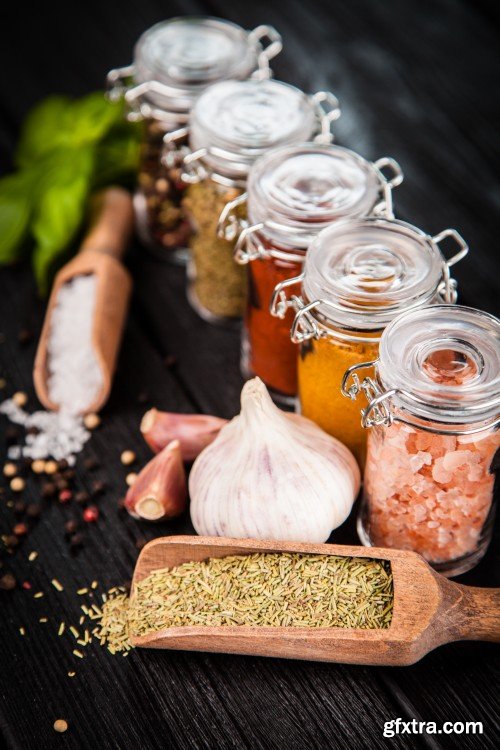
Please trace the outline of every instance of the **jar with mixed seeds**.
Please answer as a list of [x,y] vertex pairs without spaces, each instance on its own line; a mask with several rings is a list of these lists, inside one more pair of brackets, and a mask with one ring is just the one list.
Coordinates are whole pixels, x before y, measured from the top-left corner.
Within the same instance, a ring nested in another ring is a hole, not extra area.
[[[247,195],[248,226],[241,231],[235,250],[235,259],[239,264],[248,265],[249,289],[242,339],[242,372],[246,377],[260,376],[276,401],[293,405],[297,391],[297,354],[295,345],[290,341],[290,328],[293,321],[293,311],[289,308],[281,318],[271,315],[269,306],[276,284],[300,274],[307,248],[322,229],[334,222],[347,218],[372,214],[392,216],[392,188],[401,183],[403,176],[398,164],[392,159],[384,158],[372,163],[350,150],[331,144],[308,143],[274,149],[261,156],[250,170]],[[232,217],[230,213],[226,218],[229,224]]]
[[225,81],[210,87],[196,102],[190,120],[190,146],[192,153],[185,157],[183,178],[189,184],[184,203],[191,219],[193,230],[190,246],[192,252],[189,269],[188,297],[192,305],[202,317],[212,322],[228,321],[240,318],[244,312],[247,292],[247,271],[234,261],[235,236],[246,220],[245,198],[244,193],[250,167],[262,153],[274,147],[307,141],[319,133],[329,133],[331,121],[339,116],[338,102],[333,95],[322,92],[310,97],[293,86],[273,80],[257,81]]
[[[448,229],[433,238],[411,225],[395,219],[369,217],[338,222],[323,230],[313,241],[307,252],[302,275],[277,285],[271,305],[274,314],[284,315],[291,306],[296,312],[291,329],[291,340],[299,345],[298,370],[298,387],[301,412],[350,448],[360,463],[364,465],[366,450],[366,433],[360,422],[358,405],[345,399],[340,391],[345,370],[353,365],[376,359],[381,335],[385,327],[401,312],[445,301],[452,303],[456,301],[456,284],[450,277],[450,267],[467,253],[468,246],[455,230]],[[459,245],[456,254],[447,261],[443,255],[440,245],[445,237]]]
[[185,187],[181,179],[181,162],[187,146],[187,123],[193,103],[209,85],[224,79],[245,79],[253,75],[263,79],[270,76],[269,60],[281,50],[281,38],[271,26],[261,26],[249,32],[230,22],[207,17],[180,17],[159,23],[148,30],[140,37],[135,47],[133,65],[109,71],[108,78],[109,97],[116,99],[125,96],[128,120],[143,120],[144,129],[135,205],[139,232],[146,245],[162,259],[171,260],[185,259],[190,227],[181,205]]
[[[492,534],[495,457],[500,445],[500,321],[484,312],[459,306],[438,305],[404,313],[391,323],[382,334],[378,359],[350,368],[345,377],[344,392],[353,399],[362,391],[368,398],[368,404],[362,411],[362,423],[369,431],[363,498],[358,524],[360,538],[364,544],[415,550],[445,575],[457,575],[471,569],[484,554]],[[360,382],[359,372],[366,368],[371,373]]]

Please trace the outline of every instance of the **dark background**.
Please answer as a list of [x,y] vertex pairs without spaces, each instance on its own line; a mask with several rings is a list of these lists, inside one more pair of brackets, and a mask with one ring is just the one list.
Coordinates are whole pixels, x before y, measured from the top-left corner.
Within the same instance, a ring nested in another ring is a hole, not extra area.
[[[144,408],[136,399],[146,389],[149,404],[172,411],[202,411],[228,417],[237,413],[241,380],[238,367],[238,332],[213,328],[200,321],[185,302],[183,271],[155,264],[137,244],[129,262],[134,275],[135,293],[113,393],[103,415],[103,425],[85,452],[99,455],[109,490],[100,502],[101,518],[78,557],[69,556],[62,527],[71,510],[49,506],[24,547],[7,563],[21,581],[29,575],[34,587],[47,590],[43,613],[22,590],[0,598],[0,740],[15,748],[287,748],[344,748],[427,747],[495,748],[499,742],[498,709],[499,667],[497,646],[473,643],[444,646],[413,667],[402,669],[354,667],[215,655],[142,651],[123,660],[93,646],[82,663],[71,657],[71,644],[55,635],[55,625],[37,625],[44,612],[56,621],[76,622],[80,602],[70,593],[96,577],[105,588],[129,579],[142,538],[191,531],[188,519],[150,527],[117,514],[117,500],[123,493],[125,472],[118,459],[121,449],[134,448],[142,461],[150,457],[137,432]],[[361,0],[267,3],[192,2],[142,3],[109,2],[11,7],[0,25],[0,170],[8,170],[20,123],[32,104],[51,93],[81,94],[102,87],[107,70],[131,62],[133,45],[140,33],[155,22],[173,15],[204,13],[226,17],[249,29],[261,23],[273,23],[283,35],[284,51],[273,63],[276,77],[311,91],[327,88],[339,95],[343,113],[335,128],[338,142],[372,159],[387,155],[400,161],[406,180],[393,194],[398,215],[432,234],[455,226],[470,243],[470,255],[455,268],[461,302],[497,313],[500,287],[497,258],[500,205],[498,126],[500,78],[499,33],[495,11],[487,3],[462,0]],[[0,371],[10,390],[28,390],[34,407],[31,372],[36,341],[21,349],[16,338],[25,322],[39,330],[44,306],[36,301],[30,271],[25,265],[0,272]],[[383,721],[398,717],[429,721],[484,721],[484,736],[382,738]],[[477,585],[500,586],[500,544],[497,536],[482,564],[460,580]],[[352,520],[333,535],[334,541],[355,542]],[[64,736],[56,736],[51,726],[56,718],[67,718],[71,728]],[[0,531],[4,533],[12,522],[8,509],[0,507]],[[64,580],[65,595],[49,590],[52,576]],[[35,565],[25,561],[30,549],[40,551]],[[38,500],[35,487],[28,486],[26,499]],[[28,637],[19,638],[19,625],[27,626]],[[78,465],[81,487],[89,480]],[[72,668],[78,673],[72,681],[65,674]]]

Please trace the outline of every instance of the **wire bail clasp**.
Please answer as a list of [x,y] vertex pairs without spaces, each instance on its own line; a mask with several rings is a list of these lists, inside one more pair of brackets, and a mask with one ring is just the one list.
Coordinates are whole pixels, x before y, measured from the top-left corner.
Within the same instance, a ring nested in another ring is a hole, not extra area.
[[342,395],[352,400],[356,400],[359,394],[363,392],[367,401],[367,406],[361,409],[361,423],[364,428],[368,428],[378,425],[391,425],[393,418],[387,400],[395,394],[395,390],[382,392],[375,380],[370,376],[366,376],[361,382],[358,372],[362,370],[366,370],[376,368],[379,359],[376,360],[364,362],[353,365],[347,369],[342,379],[341,388]]
[[220,239],[224,239],[230,241],[234,241],[248,226],[248,222],[242,217],[237,215],[238,209],[245,205],[247,200],[247,193],[245,191],[232,200],[227,202],[220,214],[217,226],[217,235]]
[[341,110],[338,98],[333,93],[325,91],[319,91],[310,97],[316,113],[320,127],[320,132],[314,137],[314,142],[319,143],[332,143],[334,136],[331,129],[332,123],[339,119],[341,115]]
[[439,287],[438,292],[444,302],[450,304],[455,304],[458,296],[456,280],[451,277],[450,268],[465,257],[469,250],[469,246],[457,230],[451,228],[447,228],[431,238],[431,241],[437,246],[444,257],[444,254],[440,244],[445,238],[451,238],[459,248],[455,255],[448,259],[444,258],[443,264],[443,279]]
[[186,140],[189,134],[189,127],[185,126],[166,133],[163,137],[163,142],[161,156],[161,162],[164,167],[171,168],[177,166],[182,162],[185,156],[189,153],[189,149],[186,143]]
[[117,68],[110,70],[106,77],[106,96],[111,102],[116,102],[122,99],[126,93],[131,87],[136,71],[135,65],[131,64],[130,65]]
[[257,27],[248,33],[248,37],[250,42],[261,49],[258,55],[256,71],[252,74],[251,78],[257,80],[264,80],[272,78],[272,71],[269,64],[271,59],[277,56],[281,51],[283,47],[281,35],[273,26],[264,24]]
[[297,295],[292,295],[290,299],[287,298],[287,290],[291,287],[301,284],[304,278],[304,272],[298,276],[290,278],[278,283],[275,288],[272,295],[269,307],[269,311],[272,316],[277,318],[284,319],[286,312],[290,309],[299,309],[299,306],[303,304],[301,298]]
[[[390,157],[382,157],[372,164],[377,171],[382,185],[382,201],[374,208],[374,214],[378,216],[382,216],[389,219],[395,219],[394,215],[392,193],[393,189],[398,186],[403,182],[404,176],[401,167],[397,161]],[[383,170],[388,170],[388,174]]]

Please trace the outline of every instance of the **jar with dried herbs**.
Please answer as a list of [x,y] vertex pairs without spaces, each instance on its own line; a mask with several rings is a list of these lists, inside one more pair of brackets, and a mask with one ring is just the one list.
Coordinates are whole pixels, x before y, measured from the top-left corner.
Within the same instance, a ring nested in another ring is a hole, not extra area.
[[[392,217],[392,188],[402,182],[402,174],[398,164],[393,159],[383,158],[372,164],[353,152],[331,144],[308,143],[274,149],[261,156],[249,171],[247,207],[250,226],[241,231],[235,250],[235,260],[249,269],[249,293],[242,339],[242,372],[247,377],[257,375],[266,383],[274,399],[283,403],[293,404],[297,391],[297,349],[290,340],[290,328],[294,314],[290,308],[281,319],[270,314],[269,305],[276,285],[300,274],[307,248],[320,231],[333,222],[374,213]],[[235,220],[231,213],[225,221]]]
[[242,80],[254,75],[265,78],[270,75],[269,60],[281,50],[281,36],[270,26],[260,26],[249,33],[231,22],[207,17],[179,17],[154,25],[140,37],[135,47],[133,64],[109,72],[108,77],[109,96],[115,99],[124,96],[128,106],[127,119],[144,121],[144,131],[135,202],[138,229],[147,247],[164,260],[185,260],[190,227],[181,204],[186,185],[180,179],[182,159],[186,152],[189,114],[196,99],[211,84],[229,77]]
[[351,397],[363,390],[370,400],[362,415],[363,426],[370,428],[363,500],[357,528],[363,543],[413,550],[419,553],[444,575],[457,575],[470,569],[481,559],[491,538],[493,518],[494,458],[500,447],[500,321],[486,313],[469,308],[439,305],[403,314],[390,324],[382,335],[378,360],[367,364],[376,373],[360,382],[358,374],[365,365],[351,369],[346,378],[346,388]]
[[221,322],[240,318],[244,314],[247,292],[247,273],[233,258],[236,235],[246,221],[245,192],[249,168],[261,154],[273,147],[307,141],[318,132],[329,132],[330,121],[338,115],[338,103],[334,96],[320,92],[311,98],[293,86],[272,80],[250,81],[226,81],[213,85],[198,99],[190,118],[190,153],[184,159],[183,179],[189,184],[183,204],[191,220],[193,235],[190,241],[191,255],[188,296],[192,305],[202,317],[212,322]]
[[[296,312],[291,331],[292,341],[299,345],[298,370],[298,386],[301,412],[349,447],[363,466],[366,453],[366,433],[361,424],[358,410],[350,407],[341,392],[342,379],[346,370],[353,365],[376,358],[381,334],[387,324],[403,311],[445,301],[451,303],[456,302],[456,284],[450,277],[450,267],[467,253],[468,246],[455,230],[448,229],[433,237],[402,221],[386,218],[369,217],[334,223],[315,238],[307,252],[302,275],[277,285],[271,307],[274,314],[284,315],[290,307]],[[447,237],[455,241],[459,249],[451,259],[445,260],[439,244]]]

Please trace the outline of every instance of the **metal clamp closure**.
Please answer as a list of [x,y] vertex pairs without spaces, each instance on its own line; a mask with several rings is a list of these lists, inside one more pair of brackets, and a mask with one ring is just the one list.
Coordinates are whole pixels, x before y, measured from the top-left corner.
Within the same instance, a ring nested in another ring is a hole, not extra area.
[[258,67],[251,77],[258,80],[264,80],[272,77],[272,71],[269,65],[270,60],[277,56],[281,51],[283,47],[281,36],[273,26],[267,25],[260,25],[247,34],[249,41],[256,46],[260,46],[261,50],[258,56],[257,63]]
[[189,128],[185,126],[165,134],[163,138],[163,144],[161,156],[161,163],[168,168],[171,168],[179,165],[179,164],[189,152],[188,146],[186,145],[179,146],[180,142],[185,141],[189,134]]
[[130,88],[136,71],[134,64],[110,70],[107,75],[106,80],[106,95],[109,100],[114,102],[120,100]]
[[298,309],[291,327],[290,336],[292,343],[300,344],[305,341],[313,338],[317,339],[321,337],[321,332],[314,318],[309,313],[321,304],[321,300],[316,300],[304,305],[302,298],[293,298],[293,306]]
[[314,139],[314,142],[321,143],[330,143],[335,139],[331,130],[331,126],[334,121],[338,120],[341,114],[340,104],[336,96],[330,92],[323,91],[319,91],[310,97],[310,99],[316,112],[320,127],[320,131]]
[[236,215],[235,211],[239,207],[245,204],[247,200],[247,193],[243,192],[242,194],[227,203],[222,210],[217,225],[217,237],[230,241],[234,241],[238,235],[244,231],[248,227],[248,223],[243,219]]
[[282,319],[284,318],[288,309],[300,309],[300,306],[304,304],[299,296],[293,295],[290,300],[287,298],[286,291],[290,287],[301,284],[304,278],[304,272],[298,276],[290,278],[278,283],[275,288],[272,295],[269,308],[270,314],[275,317]]
[[469,249],[468,245],[456,229],[448,228],[431,238],[431,241],[439,248],[440,252],[444,255],[443,251],[439,244],[446,238],[452,238],[458,246],[458,251],[451,258],[443,260],[443,279],[438,289],[438,293],[444,302],[450,304],[454,304],[457,300],[457,281],[451,277],[450,268],[466,256]]
[[[235,261],[241,265],[245,265],[257,259],[270,259],[279,260],[290,263],[303,263],[305,258],[305,252],[300,253],[286,250],[281,250],[276,247],[266,247],[254,237],[251,236],[266,229],[269,225],[262,222],[251,226],[245,225],[244,228],[240,228],[238,239],[235,246],[234,257]],[[240,220],[240,225],[245,223]],[[227,233],[224,235],[218,235],[227,237]]]
[[160,119],[162,110],[151,105],[145,98],[148,94],[153,93],[168,98],[171,96],[171,89],[156,80],[144,82],[126,90],[124,94],[125,100],[128,106],[127,119],[131,121],[139,121],[153,117]]
[[[372,163],[379,174],[382,186],[382,200],[373,210],[374,215],[381,216],[391,219],[394,218],[392,195],[392,190],[401,184],[404,178],[402,170],[398,162],[390,157],[383,157]],[[386,169],[390,170],[389,175],[384,172]]]
[[341,389],[342,395],[352,400],[356,400],[358,395],[362,392],[364,393],[368,403],[367,407],[361,410],[361,422],[363,427],[366,428],[381,424],[388,425],[392,423],[392,415],[389,406],[386,402],[396,391],[394,390],[382,392],[374,379],[368,376],[361,381],[358,374],[358,371],[375,368],[379,359],[360,363],[351,366],[345,373],[341,385]]
[[191,184],[195,184],[200,182],[208,177],[209,173],[201,161],[209,152],[207,148],[201,148],[185,155],[182,161],[182,168],[181,179],[184,183]]

